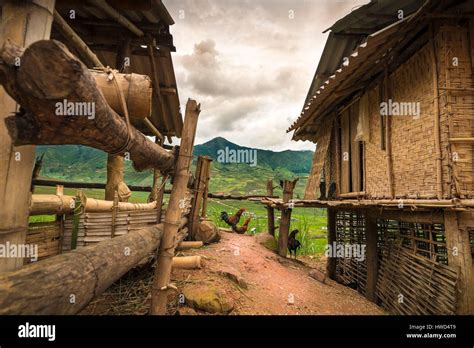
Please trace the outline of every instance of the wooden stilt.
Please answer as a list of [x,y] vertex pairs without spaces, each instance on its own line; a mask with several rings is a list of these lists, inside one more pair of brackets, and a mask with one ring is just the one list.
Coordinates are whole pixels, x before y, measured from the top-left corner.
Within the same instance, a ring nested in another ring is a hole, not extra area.
[[456,212],[446,210],[444,213],[445,223],[446,244],[448,255],[448,265],[459,270],[459,278],[457,286],[458,291],[457,296],[458,301],[456,314],[474,314],[474,277],[473,262],[470,245],[469,233]]
[[203,174],[204,174],[204,185],[203,196],[201,217],[204,219],[207,217],[207,207],[209,190],[210,172],[211,164],[212,160],[209,156],[205,156],[205,170]]
[[[281,217],[279,229],[279,233],[278,252],[281,257],[286,257],[287,253],[288,239],[289,232],[291,219],[291,213],[292,209],[285,207],[281,209]],[[283,202],[286,203],[292,199],[293,195],[293,191],[298,179],[296,179],[293,181],[285,180],[283,183]]]
[[[275,235],[275,225],[274,212],[274,208],[267,206],[266,207],[267,211],[268,227],[268,233],[273,236]],[[266,185],[267,193],[268,197],[273,197],[273,182],[270,178],[267,182],[267,187]]]
[[[336,241],[336,215],[337,211],[331,208],[327,208],[327,221],[328,241],[328,245],[333,246]],[[336,257],[327,257],[326,273],[329,278],[334,280],[336,275]]]
[[[0,86],[0,217],[0,245],[8,242],[12,244],[24,244],[28,225],[28,202],[35,152],[34,145],[20,148],[15,147],[5,125],[4,120],[13,113],[17,111],[17,104]],[[55,0],[14,1],[2,1],[0,31],[0,47],[7,39],[20,46],[26,47],[36,41],[49,38],[51,29]],[[0,258],[0,272],[20,268],[23,264],[23,258]]]
[[173,186],[165,218],[164,227],[164,235],[160,247],[157,259],[157,265],[153,282],[152,293],[151,314],[165,314],[170,280],[170,275],[175,248],[174,243],[175,236],[177,231],[181,213],[180,211],[186,194],[192,160],[193,147],[200,107],[195,100],[189,99],[187,103],[181,144],[173,178]]
[[378,236],[377,229],[377,219],[371,215],[367,214],[365,219],[366,249],[367,278],[366,287],[366,296],[370,301],[375,302],[376,300],[376,287],[378,276],[378,259],[377,240]]

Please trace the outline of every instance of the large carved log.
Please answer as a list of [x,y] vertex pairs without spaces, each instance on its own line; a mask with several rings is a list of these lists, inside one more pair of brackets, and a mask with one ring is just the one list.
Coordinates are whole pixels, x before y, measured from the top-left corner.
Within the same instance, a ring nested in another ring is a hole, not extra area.
[[18,113],[5,121],[11,136],[16,145],[43,144],[47,145],[76,144],[94,147],[113,154],[129,154],[135,169],[139,171],[155,167],[163,172],[171,171],[175,162],[175,155],[157,145],[140,132],[131,126],[111,108],[97,86],[94,78],[84,64],[67,50],[65,45],[55,40],[35,42],[24,51],[19,46],[6,42],[0,54],[0,82],[6,90],[22,107]]

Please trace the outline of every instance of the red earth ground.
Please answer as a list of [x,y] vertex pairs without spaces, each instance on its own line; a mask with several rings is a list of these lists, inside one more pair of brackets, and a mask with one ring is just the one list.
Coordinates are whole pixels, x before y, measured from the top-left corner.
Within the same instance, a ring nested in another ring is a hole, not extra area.
[[[224,296],[234,304],[234,308],[230,314],[261,314],[276,315],[280,314],[323,315],[376,315],[385,314],[383,310],[354,290],[327,279],[324,284],[308,276],[309,272],[315,268],[324,271],[325,262],[307,258],[300,258],[296,261],[280,257],[273,251],[258,243],[255,236],[244,235],[222,232],[222,238],[220,242],[197,249],[181,252],[180,255],[200,255],[202,259],[202,268],[197,270],[173,270],[172,279],[182,291],[188,288],[208,286],[222,290]],[[221,271],[226,271],[242,278],[247,284],[247,289],[238,286],[236,282],[223,275]],[[180,312],[188,312],[185,308],[181,307]],[[198,311],[197,314],[207,314]]]

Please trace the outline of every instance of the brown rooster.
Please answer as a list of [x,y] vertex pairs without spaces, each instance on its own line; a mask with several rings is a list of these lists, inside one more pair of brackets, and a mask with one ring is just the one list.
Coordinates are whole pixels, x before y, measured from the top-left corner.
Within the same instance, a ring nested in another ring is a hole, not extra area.
[[235,215],[231,216],[229,216],[227,212],[223,211],[220,215],[220,218],[230,226],[233,228],[233,227],[237,225],[240,220],[241,215],[247,210],[244,208],[240,208]]
[[237,233],[240,234],[242,234],[246,232],[248,228],[248,225],[251,220],[251,217],[248,217],[245,221],[243,225],[239,227],[235,225],[233,227],[232,225],[232,230]]

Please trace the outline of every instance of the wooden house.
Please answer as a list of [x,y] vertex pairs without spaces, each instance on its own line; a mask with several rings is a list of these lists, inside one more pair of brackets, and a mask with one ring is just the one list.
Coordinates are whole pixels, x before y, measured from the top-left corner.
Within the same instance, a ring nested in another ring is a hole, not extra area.
[[335,279],[356,289],[391,312],[401,314],[474,313],[474,279],[473,275],[474,225],[474,1],[388,1],[373,1],[357,9],[333,25],[301,115],[290,127],[294,140],[308,140],[317,144],[310,175],[301,205],[327,207],[329,244],[342,245],[360,244],[366,246],[365,260],[328,255],[328,273]]

